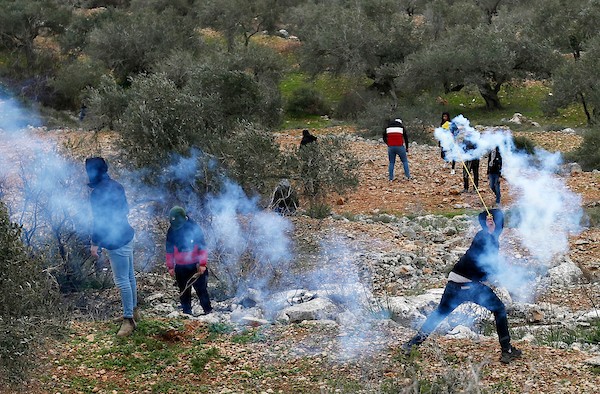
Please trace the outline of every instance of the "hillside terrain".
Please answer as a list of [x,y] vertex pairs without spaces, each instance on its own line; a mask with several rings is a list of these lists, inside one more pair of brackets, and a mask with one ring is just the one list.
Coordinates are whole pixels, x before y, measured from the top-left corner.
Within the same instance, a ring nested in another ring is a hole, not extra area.
[[[568,259],[580,268],[584,276],[567,286],[551,286],[531,301],[532,309],[509,308],[509,322],[515,331],[515,345],[524,350],[524,357],[506,366],[500,363],[494,328],[474,338],[438,336],[427,342],[416,355],[404,356],[398,348],[415,330],[388,318],[368,319],[356,313],[350,322],[339,316],[336,323],[330,320],[310,320],[295,324],[266,324],[259,320],[249,320],[246,327],[232,324],[227,300],[218,303],[216,314],[189,319],[170,313],[165,304],[176,305],[176,294],[165,272],[140,274],[140,291],[145,316],[134,336],[120,341],[113,336],[118,325],[102,316],[82,315],[71,323],[69,335],[62,341],[52,342],[38,356],[44,365],[21,390],[28,393],[284,393],[429,392],[544,393],[594,393],[600,385],[598,337],[589,344],[566,343],[571,332],[561,326],[556,308],[563,307],[574,316],[600,307],[600,227],[591,227],[570,238]],[[409,296],[444,286],[447,262],[439,245],[451,245],[451,257],[468,246],[474,229],[465,228],[449,240],[431,241],[429,231],[413,234],[399,230],[398,217],[420,218],[432,215],[449,217],[483,210],[479,197],[473,193],[462,194],[462,177],[459,165],[454,176],[440,158],[438,147],[411,145],[409,160],[414,181],[388,181],[386,148],[382,143],[357,136],[351,129],[316,129],[316,135],[334,132],[346,135],[360,163],[360,183],[358,189],[346,195],[328,197],[335,214],[321,221],[302,215],[293,216],[295,255],[300,270],[331,263],[321,249],[330,238],[349,252],[351,268],[368,272],[363,283],[380,299]],[[50,138],[57,138],[83,157],[92,152],[119,158],[113,151],[114,136],[108,132],[95,135],[80,132],[64,131],[46,134]],[[600,202],[600,173],[575,171],[562,176],[570,189],[581,195],[584,207],[596,207]],[[578,134],[559,132],[524,133],[545,149],[567,152],[582,143]],[[415,254],[420,262],[398,267],[417,270],[402,273],[402,280],[388,281],[382,261],[405,254]],[[87,296],[89,302],[103,303],[108,310],[118,311],[118,292],[114,289]],[[528,253],[516,246],[515,233],[508,229],[500,242],[503,253],[517,257]],[[282,146],[298,144],[301,130],[289,130],[276,135]],[[483,198],[491,207],[493,201],[482,162],[480,189]],[[503,207],[511,207],[511,191],[503,182]],[[382,302],[370,306],[372,316],[388,309]],[[332,267],[342,283],[347,274],[344,267]],[[532,320],[525,316],[535,310],[547,317]],[[548,331],[543,340],[534,335],[537,327]],[[402,167],[397,163],[397,179],[402,179]],[[2,146],[2,152],[15,154],[9,147]]]

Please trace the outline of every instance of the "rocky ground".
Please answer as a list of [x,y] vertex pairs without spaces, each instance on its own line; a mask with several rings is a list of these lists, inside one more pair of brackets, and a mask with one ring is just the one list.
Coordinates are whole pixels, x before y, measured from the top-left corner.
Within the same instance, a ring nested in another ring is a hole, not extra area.
[[[133,337],[122,342],[114,339],[116,324],[101,318],[108,311],[118,312],[119,302],[116,289],[86,296],[85,304],[94,305],[73,324],[67,340],[52,343],[40,356],[46,367],[22,390],[33,393],[209,392],[214,393],[262,392],[266,393],[447,392],[528,393],[595,393],[600,385],[598,333],[583,341],[581,331],[597,323],[600,304],[600,227],[587,228],[570,239],[569,254],[557,257],[545,278],[536,284],[535,298],[523,302],[504,290],[497,289],[509,307],[509,317],[516,345],[524,350],[524,357],[508,366],[501,364],[491,315],[468,306],[459,312],[471,318],[471,324],[444,335],[449,326],[410,357],[404,356],[397,347],[414,333],[413,324],[435,305],[449,269],[468,245],[475,230],[470,213],[483,209],[477,194],[461,194],[462,178],[459,166],[454,176],[440,159],[438,148],[421,145],[411,146],[409,158],[414,181],[387,181],[386,147],[381,143],[356,136],[351,130],[337,129],[336,133],[345,132],[361,164],[359,189],[344,196],[330,196],[335,215],[319,221],[302,215],[292,217],[298,271],[321,266],[329,268],[321,290],[300,287],[289,293],[274,295],[246,294],[216,303],[216,314],[184,319],[175,308],[177,295],[168,276],[161,274],[140,275],[140,292],[146,317]],[[600,173],[574,171],[562,176],[570,189],[580,194],[585,207],[600,205]],[[569,132],[526,133],[536,144],[551,150],[569,151],[580,144],[580,137]],[[534,264],[519,244],[510,228],[502,235],[502,252],[520,265]],[[282,145],[298,144],[300,130],[292,130],[277,136]],[[284,303],[270,319],[260,307],[276,299]],[[112,140],[111,135],[102,135],[87,144],[109,150]],[[479,183],[484,201],[491,205],[493,198],[483,175]],[[72,145],[87,146],[68,131],[61,137]],[[510,189],[503,183],[503,205],[509,207],[512,200]],[[323,244],[336,243],[335,257],[323,251]]]

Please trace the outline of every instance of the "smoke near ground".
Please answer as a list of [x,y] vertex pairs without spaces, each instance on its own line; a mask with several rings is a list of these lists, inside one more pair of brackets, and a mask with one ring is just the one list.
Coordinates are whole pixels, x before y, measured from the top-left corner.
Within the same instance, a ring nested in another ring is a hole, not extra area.
[[[259,197],[247,195],[240,186],[225,176],[214,158],[207,157],[200,149],[193,149],[188,156],[174,155],[157,174],[144,169],[130,170],[108,158],[109,174],[124,186],[130,207],[130,220],[136,230],[136,250],[142,251],[144,262],[136,259],[136,268],[145,270],[162,269],[162,255],[167,221],[166,214],[172,205],[181,205],[204,229],[213,267],[218,266],[229,292],[239,293],[250,287],[260,289],[275,285],[278,279],[290,271],[289,266],[292,259],[291,222],[284,217],[263,209]],[[3,150],[12,154],[0,156],[0,192],[4,192],[13,220],[24,226],[26,242],[53,249],[65,247],[63,238],[75,235],[89,245],[91,214],[88,198],[89,192],[83,160],[80,162],[60,154],[60,147],[50,138],[42,138],[39,133],[44,132],[31,127],[36,123],[34,114],[24,110],[16,101],[7,97],[0,99],[1,128]],[[196,187],[208,173],[217,178],[220,185],[216,191],[206,191]],[[54,237],[56,242],[48,243],[48,237]],[[66,250],[64,258],[69,258]]]
[[[137,232],[136,238],[139,247],[152,252],[147,269],[161,269],[163,262],[159,257],[165,232],[145,233],[148,223],[167,223],[166,213],[173,204],[181,205],[205,230],[210,256],[209,265],[219,266],[220,280],[224,281],[233,295],[241,295],[249,289],[257,289],[266,298],[282,285],[307,287],[328,297],[344,308],[339,324],[344,334],[339,338],[340,358],[351,359],[365,352],[366,336],[372,339],[384,334],[378,328],[380,312],[369,286],[356,270],[356,250],[351,250],[335,234],[321,245],[316,269],[299,277],[293,273],[294,254],[291,233],[293,229],[291,220],[264,209],[258,196],[249,196],[240,186],[217,171],[218,163],[198,150],[192,150],[188,156],[173,156],[152,183],[144,182],[148,174],[143,170],[133,171],[115,167],[109,160],[109,173],[124,185],[132,211],[131,217]],[[569,190],[558,174],[561,163],[561,155],[539,149],[532,156],[516,151],[509,129],[486,129],[481,132],[470,126],[468,119],[458,115],[453,121],[459,126],[456,136],[441,128],[435,130],[435,136],[446,151],[448,160],[460,161],[483,157],[498,145],[503,159],[503,178],[509,184],[513,199],[512,205],[505,208],[508,228],[516,233],[515,237],[543,269],[535,272],[540,275],[550,268],[554,258],[568,251],[568,236],[579,231],[582,212],[580,197]],[[14,190],[4,196],[11,210],[12,218],[29,230],[32,239],[57,232],[65,236],[72,232],[84,240],[89,236],[90,216],[87,181],[83,164],[61,155],[57,146],[51,140],[38,138],[22,119],[36,118],[25,111],[13,100],[0,99],[0,124],[3,144],[12,155],[0,157],[0,179],[3,191]],[[504,259],[509,268],[498,270],[497,277],[501,285],[513,293],[532,290],[530,269],[512,265],[510,259]],[[213,171],[220,180],[220,187],[214,191],[198,190],[196,181],[206,176],[207,170]],[[475,149],[464,150],[464,139],[474,141]],[[146,202],[150,202],[152,209],[140,209]],[[531,297],[530,293],[519,295],[524,299]]]
[[[534,155],[529,155],[516,149],[513,140],[511,130],[504,128],[487,128],[480,132],[471,126],[469,120],[460,114],[451,121],[456,125],[454,132],[438,127],[434,133],[446,153],[447,160],[456,160],[459,166],[464,161],[481,158],[487,165],[487,155],[492,149],[499,148],[503,161],[502,173],[503,181],[508,183],[513,198],[511,206],[503,208],[506,215],[506,225],[516,232],[515,238],[527,250],[538,266],[536,275],[543,275],[551,266],[553,259],[568,252],[568,237],[581,231],[581,221],[583,214],[581,196],[568,189],[564,179],[558,176],[562,162],[560,153],[552,153],[537,147]],[[532,279],[527,267],[512,266],[497,270],[497,277],[501,285],[520,294],[523,298],[531,298],[534,290],[530,283]],[[473,143],[470,150],[467,146],[467,141]]]

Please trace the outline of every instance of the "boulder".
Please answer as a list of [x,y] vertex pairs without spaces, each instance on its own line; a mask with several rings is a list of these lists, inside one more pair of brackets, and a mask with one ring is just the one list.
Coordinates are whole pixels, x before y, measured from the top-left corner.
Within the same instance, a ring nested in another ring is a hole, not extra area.
[[316,298],[304,303],[291,306],[282,310],[279,314],[277,318],[278,321],[293,323],[298,323],[307,320],[320,320],[325,319],[334,320],[338,308],[329,300],[325,298]]
[[578,283],[583,276],[582,270],[575,264],[572,261],[568,260],[553,268],[548,271],[548,278],[552,286],[567,286]]

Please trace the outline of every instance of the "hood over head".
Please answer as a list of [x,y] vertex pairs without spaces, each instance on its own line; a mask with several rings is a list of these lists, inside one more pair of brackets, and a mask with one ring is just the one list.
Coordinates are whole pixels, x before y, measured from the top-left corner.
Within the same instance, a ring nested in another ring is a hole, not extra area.
[[108,177],[108,166],[105,160],[101,157],[92,157],[85,160],[85,166],[89,181],[89,186],[93,187],[99,183],[104,178]]

